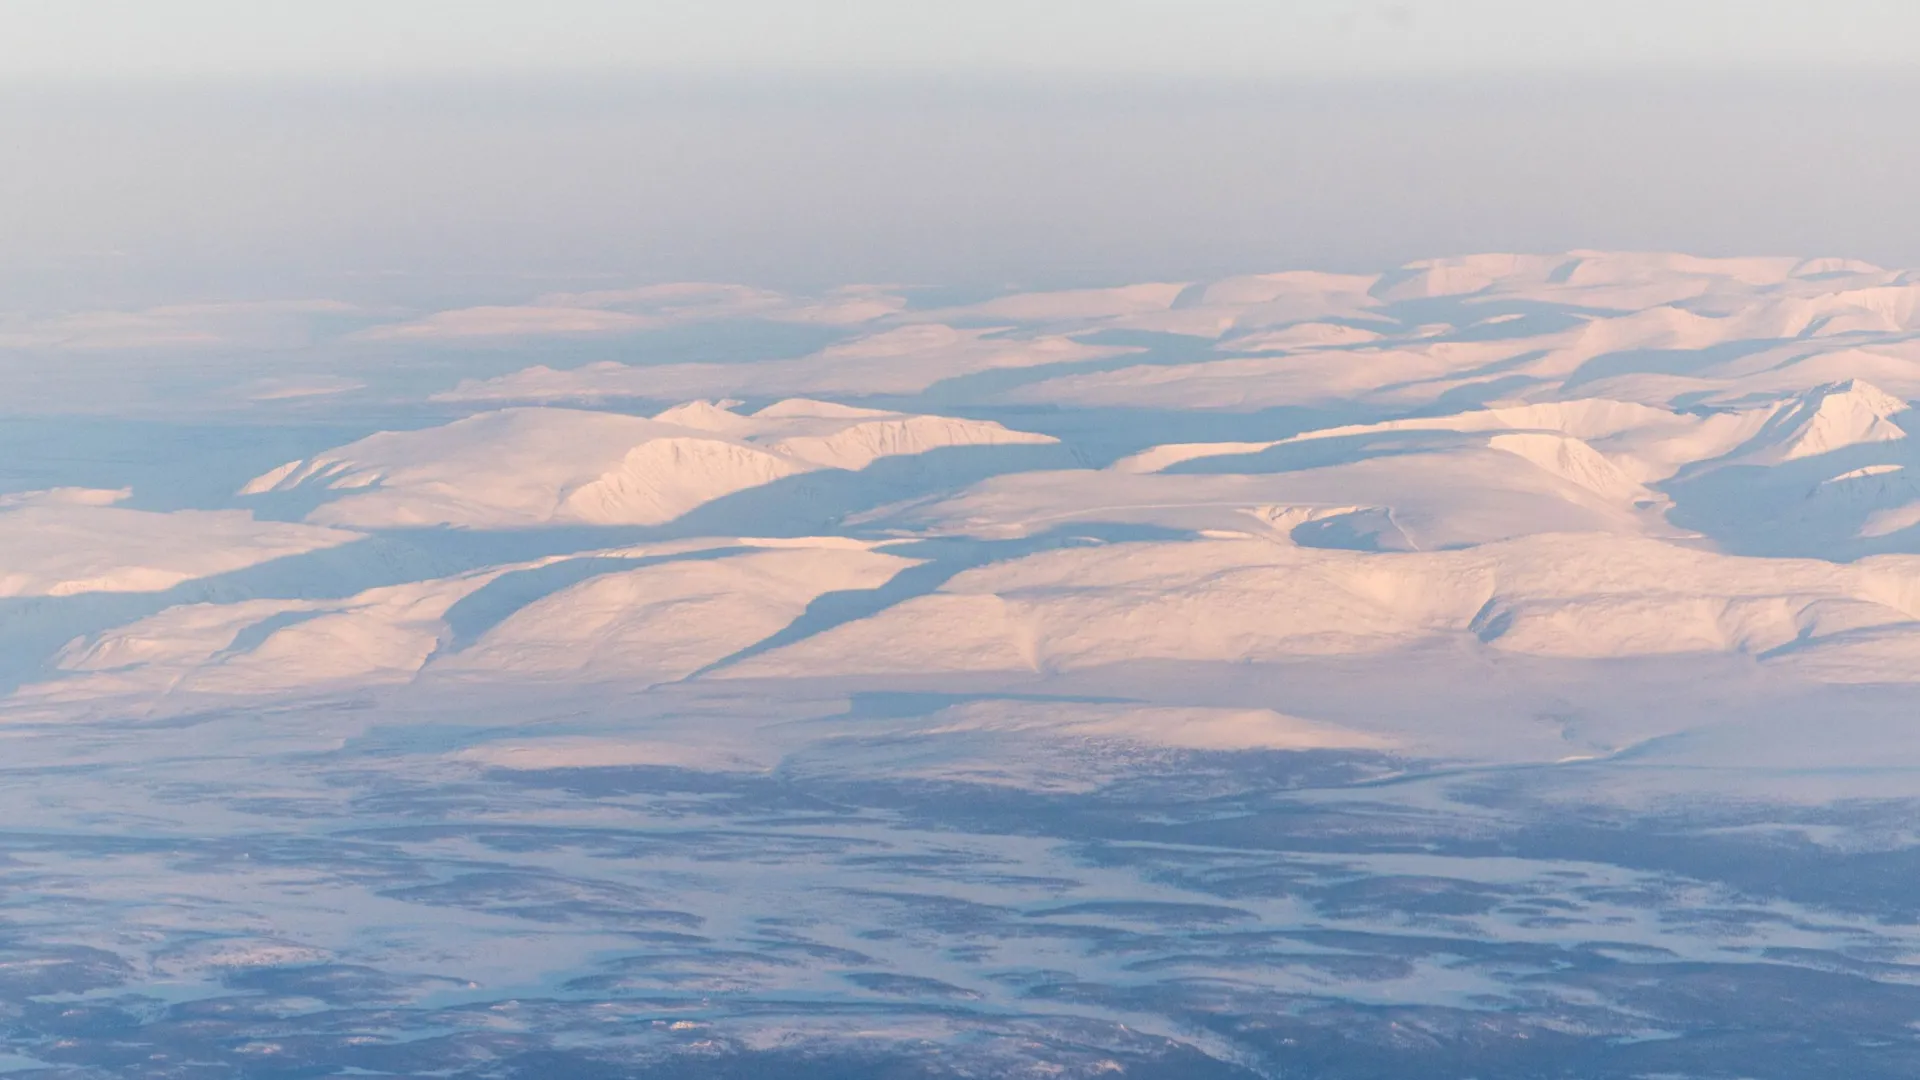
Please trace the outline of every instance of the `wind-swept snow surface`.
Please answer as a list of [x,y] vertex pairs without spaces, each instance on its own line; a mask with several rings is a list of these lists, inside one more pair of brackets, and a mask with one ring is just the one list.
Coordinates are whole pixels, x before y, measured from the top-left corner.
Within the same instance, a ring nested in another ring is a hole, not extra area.
[[[1920,755],[1920,275],[1853,260],[1587,252],[1438,258],[1371,275],[1300,271],[981,296],[867,285],[799,297],[741,284],[623,284],[414,310],[291,304],[317,343],[272,372],[215,365],[181,377],[168,421],[8,420],[0,478],[0,817],[2,1070],[90,1077],[202,1075],[1149,1077],[1728,1077],[1905,1080],[1918,1074]],[[87,321],[157,330],[89,349],[218,340],[232,308],[180,306]],[[18,347],[49,348],[66,323],[19,320]]]
[[327,528],[257,521],[246,511],[228,510],[159,513],[115,507],[131,492],[68,488],[0,496],[0,597],[69,596],[94,592],[160,592],[186,581],[235,571],[269,561],[343,544],[358,538],[357,534]]

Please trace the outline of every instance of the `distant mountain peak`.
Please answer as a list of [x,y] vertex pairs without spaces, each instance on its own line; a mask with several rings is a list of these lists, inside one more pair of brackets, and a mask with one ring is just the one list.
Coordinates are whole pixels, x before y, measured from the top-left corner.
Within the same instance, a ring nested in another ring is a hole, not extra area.
[[1861,379],[1854,378],[1817,386],[1782,400],[1775,414],[1754,441],[1755,449],[1745,457],[1775,463],[1813,457],[1861,444],[1897,441],[1907,437],[1907,431],[1891,418],[1911,408],[1908,403]]

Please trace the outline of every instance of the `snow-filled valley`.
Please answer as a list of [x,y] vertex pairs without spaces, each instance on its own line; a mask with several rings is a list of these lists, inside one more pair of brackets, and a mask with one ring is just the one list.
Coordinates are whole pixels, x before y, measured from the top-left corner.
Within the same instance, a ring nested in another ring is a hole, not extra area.
[[[1304,272],[984,296],[862,285],[811,297],[700,283],[563,293],[433,312],[301,301],[248,312],[278,344],[228,334],[232,310],[170,309],[160,338],[0,337],[17,385],[0,432],[0,1074],[29,1076],[876,1077],[1912,1077],[1920,1063],[1920,274],[1843,260],[1586,252],[1441,258],[1371,275]],[[141,371],[139,385],[74,397],[55,374],[79,363]]]

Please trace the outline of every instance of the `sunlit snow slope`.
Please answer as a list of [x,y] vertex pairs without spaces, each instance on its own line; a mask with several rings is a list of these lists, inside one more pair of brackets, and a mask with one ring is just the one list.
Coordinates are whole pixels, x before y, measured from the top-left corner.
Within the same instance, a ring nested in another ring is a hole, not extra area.
[[[1736,657],[1767,676],[1819,683],[1905,683],[1920,677],[1920,499],[1906,396],[1920,392],[1920,278],[1850,262],[1579,253],[1434,260],[1373,277],[1292,272],[1216,281],[1011,295],[957,307],[919,307],[877,289],[808,301],[737,287],[689,286],[545,297],[526,310],[619,312],[649,328],[730,318],[833,325],[839,338],[806,356],[708,363],[592,364],[466,380],[433,396],[478,412],[365,437],[252,476],[232,504],[308,522],[267,523],[226,507],[156,513],[111,508],[115,493],[51,492],[6,496],[7,591],[18,596],[156,589],[371,535],[339,554],[325,596],[262,572],[190,603],[107,609],[41,654],[14,699],[21,708],[189,709],[227,698],[267,699],[372,686],[440,695],[556,678],[645,685],[780,680],[928,688],[951,676],[1002,685],[1159,663],[1170,705],[1190,678],[1217,689],[1267,665],[1335,655],[1388,670],[1413,653],[1571,658]],[[428,316],[359,339],[387,341],[527,332],[541,320],[494,308]],[[394,569],[394,544],[431,545],[448,526],[472,534],[457,560],[416,556]],[[747,402],[675,398],[756,390],[824,395]],[[1416,719],[1372,717],[1402,745],[1423,745]],[[510,542],[508,536],[565,527],[565,539]]]
[[[642,285],[435,311],[359,312],[267,380],[237,360],[200,365],[164,407],[227,437],[62,473],[90,428],[33,428],[0,496],[0,720],[21,779],[0,793],[0,816],[66,821],[62,843],[19,840],[16,889],[61,905],[61,934],[0,939],[0,992],[22,971],[81,971],[46,995],[276,993],[286,1062],[351,1027],[466,1032],[464,1073],[417,1049],[363,1059],[368,1074],[636,1076],[677,1054],[746,1055],[732,1075],[856,1075],[846,1046],[940,1048],[978,1076],[1908,1076],[1915,1010],[1909,814],[1920,771],[1920,274],[1844,260],[1586,252],[1435,259],[1372,275],[1302,272],[968,298],[865,285],[810,298],[733,285]],[[213,1008],[168,1030],[175,1061],[225,1061],[265,1038]],[[1789,1008],[1742,1027],[1741,1002],[1820,999],[1813,979],[1856,979],[1885,1009],[1807,1021]],[[20,1006],[37,1062],[63,1062],[57,1018]],[[1688,1017],[1712,1000],[1718,1043],[1692,1042]],[[319,1020],[315,999],[389,1019]],[[125,1006],[129,1032],[176,1006]],[[1762,965],[1794,991],[1753,989]],[[219,893],[217,916],[177,896]]]

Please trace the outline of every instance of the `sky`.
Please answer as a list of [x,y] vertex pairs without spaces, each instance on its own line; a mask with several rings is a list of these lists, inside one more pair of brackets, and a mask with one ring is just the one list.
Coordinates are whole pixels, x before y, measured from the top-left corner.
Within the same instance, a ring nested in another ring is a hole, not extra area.
[[1035,73],[1245,78],[1311,74],[1371,75],[1446,72],[1612,70],[1639,68],[1742,69],[1895,66],[1911,61],[1920,32],[1920,5],[1900,0],[1284,0],[373,0],[0,0],[0,72],[36,77],[404,75],[596,69],[658,73],[874,72]]
[[1653,248],[1716,254],[1843,255],[1920,266],[1920,223],[1906,210],[1920,172],[1907,103],[1920,98],[1920,5],[1904,0],[1472,0],[463,0],[0,0],[0,144],[18,165],[0,169],[0,314],[235,298],[330,297],[398,305],[508,300],[579,283],[722,279],[793,288],[872,280],[985,288],[1095,284],[1294,268],[1370,269],[1464,251]]

